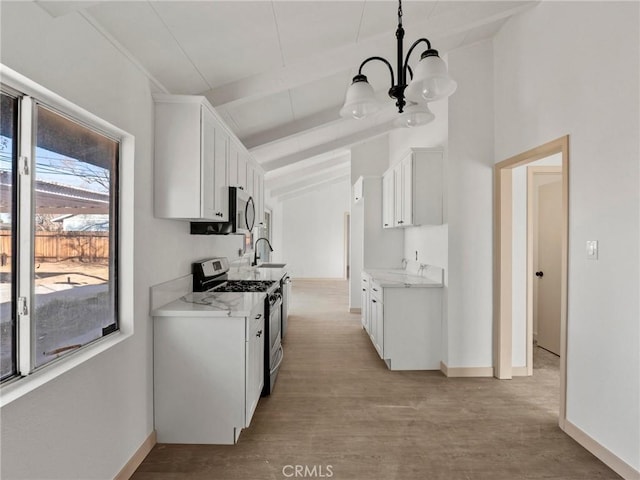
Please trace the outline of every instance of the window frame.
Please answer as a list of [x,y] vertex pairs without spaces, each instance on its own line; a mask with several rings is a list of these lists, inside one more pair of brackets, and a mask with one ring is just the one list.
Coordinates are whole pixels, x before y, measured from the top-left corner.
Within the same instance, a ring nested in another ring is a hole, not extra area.
[[[16,140],[20,120],[19,115],[20,110],[19,99],[21,94],[13,89],[3,87],[0,92],[6,96],[13,99],[15,112],[12,119],[13,129],[12,149],[11,153],[12,163],[11,176],[12,180],[11,193],[12,202],[11,209],[11,216],[12,232],[17,229],[18,209],[18,146]],[[13,371],[11,375],[0,381],[1,382],[9,381],[18,374],[19,369],[18,358],[18,346],[17,309],[15,308],[17,296],[17,259],[16,254],[18,246],[17,235],[11,234],[11,290],[10,297],[12,306],[10,315],[11,317],[11,334],[13,338],[11,349],[11,355],[13,367]]]
[[[0,383],[0,406],[4,406],[21,396],[121,342],[133,334],[133,162],[135,147],[135,138],[126,132],[34,82],[0,63],[0,85],[5,93],[19,97],[18,122],[16,183],[18,205],[13,206],[18,212],[16,239],[29,238],[28,247],[16,245],[16,292],[13,297],[17,328],[16,343],[17,374]],[[114,315],[118,325],[118,330],[94,340],[71,352],[36,368],[32,347],[32,322],[31,310],[34,305],[33,270],[34,266],[33,249],[33,179],[35,160],[34,114],[36,105],[40,105],[75,122],[118,142],[119,146],[114,173],[115,191],[111,193],[114,213],[113,240],[115,244],[109,253],[115,255],[116,266],[113,279],[109,279],[114,288],[115,306]],[[27,296],[27,315],[18,315],[18,298]],[[29,175],[23,175],[18,172],[25,167],[25,161]]]

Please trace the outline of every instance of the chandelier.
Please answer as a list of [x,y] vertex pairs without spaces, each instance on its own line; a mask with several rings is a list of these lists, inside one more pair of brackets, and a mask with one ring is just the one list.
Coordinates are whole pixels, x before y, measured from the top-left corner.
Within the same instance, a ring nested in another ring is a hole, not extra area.
[[[402,4],[399,0],[398,13],[398,26],[396,31],[397,47],[397,73],[395,78],[393,68],[385,58],[376,56],[370,57],[362,62],[346,93],[345,103],[340,112],[341,117],[361,119],[366,117],[380,109],[381,104],[375,97],[375,93],[366,76],[362,74],[363,67],[369,62],[375,60],[383,62],[389,68],[391,79],[391,87],[388,92],[389,96],[396,99],[396,105],[400,114],[393,123],[397,126],[408,127],[423,125],[432,121],[435,117],[428,107],[428,103],[448,97],[456,90],[457,83],[449,76],[445,62],[440,58],[437,50],[431,48],[431,44],[427,38],[421,38],[414,42],[403,59],[403,48],[404,30],[402,26]],[[416,47],[423,42],[427,44],[427,49],[422,54],[414,73],[408,63],[411,54]],[[407,73],[412,80],[407,84]]]

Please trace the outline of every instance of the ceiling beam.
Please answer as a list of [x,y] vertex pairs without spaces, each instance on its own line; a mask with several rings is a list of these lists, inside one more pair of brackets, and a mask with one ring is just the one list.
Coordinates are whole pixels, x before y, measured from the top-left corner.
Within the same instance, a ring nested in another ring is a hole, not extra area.
[[323,183],[333,179],[347,175],[350,175],[351,169],[349,164],[344,167],[327,171],[318,174],[307,176],[294,183],[289,184],[278,188],[274,188],[269,191],[272,198],[281,196],[295,191],[309,188],[316,184]]
[[[355,69],[366,56],[366,52],[374,52],[384,50],[393,39],[393,32],[387,32],[353,44],[316,55],[310,55],[301,61],[217,87],[202,93],[216,107],[238,105],[300,86],[331,76],[343,71]],[[438,40],[495,22],[526,10],[537,4],[539,0],[523,2],[485,17],[480,16],[481,12],[466,16],[461,23],[454,25],[449,22],[438,22],[437,16],[412,25],[412,29],[428,32],[431,41],[437,46]]]
[[302,178],[330,170],[334,170],[345,167],[350,165],[350,155],[346,153],[331,157],[321,162],[317,162],[303,168],[296,168],[295,170],[279,169],[286,172],[280,175],[265,178],[265,189],[275,189],[296,182]]
[[319,182],[310,186],[276,197],[277,200],[281,202],[306,194],[324,187],[345,181],[350,181],[350,174],[349,174],[327,180],[323,182]]
[[357,143],[360,143],[372,138],[386,133],[394,128],[393,121],[387,121],[342,137],[302,150],[293,153],[261,164],[266,173],[295,163],[304,160],[315,157],[328,152],[347,148]]
[[273,142],[279,141],[284,138],[311,131],[317,128],[333,124],[342,120],[339,114],[340,107],[332,106],[324,110],[300,119],[296,119],[293,121],[240,139],[247,149],[250,149],[267,145]]

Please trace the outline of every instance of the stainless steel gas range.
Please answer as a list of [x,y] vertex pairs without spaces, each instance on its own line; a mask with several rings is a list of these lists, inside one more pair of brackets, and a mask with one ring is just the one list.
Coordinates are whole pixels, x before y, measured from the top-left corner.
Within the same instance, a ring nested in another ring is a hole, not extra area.
[[282,287],[280,282],[269,280],[228,280],[229,263],[226,257],[217,257],[192,263],[193,283],[193,292],[266,292],[264,308],[265,323],[264,374],[264,385],[262,393],[263,396],[269,395],[273,390],[278,372],[284,356],[281,340],[282,316]]

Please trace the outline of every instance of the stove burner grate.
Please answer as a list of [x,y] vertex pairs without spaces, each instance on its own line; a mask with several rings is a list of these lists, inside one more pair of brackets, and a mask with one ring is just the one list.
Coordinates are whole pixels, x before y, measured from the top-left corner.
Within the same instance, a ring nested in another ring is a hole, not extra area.
[[257,280],[253,281],[249,280],[235,280],[231,281],[228,281],[212,289],[213,291],[222,292],[266,292],[277,282],[269,280]]

